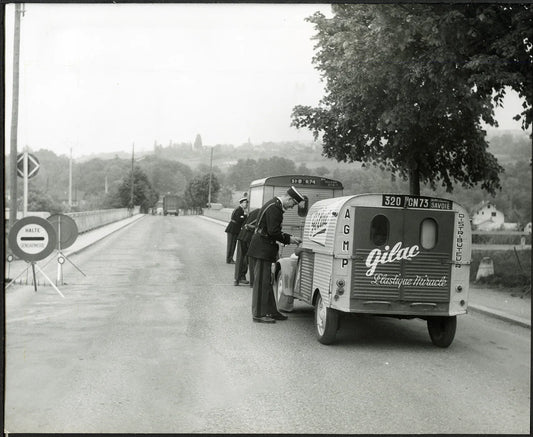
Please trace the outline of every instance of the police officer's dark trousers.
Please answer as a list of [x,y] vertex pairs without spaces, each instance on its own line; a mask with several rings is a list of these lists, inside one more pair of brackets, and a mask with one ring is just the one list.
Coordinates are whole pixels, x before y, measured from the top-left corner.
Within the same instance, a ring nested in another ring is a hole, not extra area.
[[227,232],[227,247],[226,262],[229,263],[234,260],[233,259],[233,258],[237,241],[237,238],[238,234],[234,234],[229,232]]
[[247,255],[248,247],[248,243],[239,239],[237,242],[237,250],[234,279],[237,281],[240,280],[245,279],[246,274],[248,269],[248,259]]
[[263,317],[269,314],[274,314],[278,313],[272,286],[271,269],[272,263],[273,262],[261,259],[254,259],[255,264],[254,269],[253,295],[252,298],[252,313],[253,317]]

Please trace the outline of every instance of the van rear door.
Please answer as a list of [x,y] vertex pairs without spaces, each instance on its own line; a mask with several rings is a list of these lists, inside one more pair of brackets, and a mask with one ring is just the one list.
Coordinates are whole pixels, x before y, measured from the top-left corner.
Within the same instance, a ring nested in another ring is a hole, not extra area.
[[[393,207],[378,207],[356,206],[354,216],[355,222],[354,243],[355,253],[353,265],[352,280],[351,307],[370,308],[375,304],[388,311],[400,308],[403,313],[416,307],[417,303],[433,303],[438,304],[439,310],[443,310],[442,304],[449,302],[454,216],[454,212],[446,209],[416,208],[409,207],[409,202],[403,201]],[[438,204],[444,208],[451,208],[451,204]],[[383,305],[378,302],[390,302],[389,306]],[[393,303],[403,303],[399,307]]]

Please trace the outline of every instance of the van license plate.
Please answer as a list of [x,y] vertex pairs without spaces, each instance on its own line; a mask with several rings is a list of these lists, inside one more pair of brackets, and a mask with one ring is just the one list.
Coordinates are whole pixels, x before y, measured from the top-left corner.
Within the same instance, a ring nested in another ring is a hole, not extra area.
[[407,208],[433,209],[444,210],[452,210],[452,201],[444,199],[434,198],[422,196],[401,195],[389,194],[384,194],[382,197],[382,206],[392,207]]

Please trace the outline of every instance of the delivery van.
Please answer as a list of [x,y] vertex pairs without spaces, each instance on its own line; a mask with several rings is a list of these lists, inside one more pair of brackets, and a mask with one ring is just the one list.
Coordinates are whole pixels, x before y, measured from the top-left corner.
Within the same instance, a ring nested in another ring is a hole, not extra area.
[[410,319],[417,318],[426,320],[430,338],[436,346],[447,347],[453,342],[456,328],[456,316],[467,313],[471,251],[471,229],[467,211],[456,202],[439,198],[398,194],[362,194],[321,200],[310,207],[305,222],[302,244],[291,257],[280,258],[275,265],[275,283],[274,290],[279,309],[291,312],[295,298],[315,307],[315,322],[317,339],[324,344],[334,343],[341,313],[360,314]]
[[[260,207],[274,197],[285,193],[289,187],[293,186],[304,196],[305,201],[300,203],[297,207],[287,210],[284,214],[282,230],[298,238],[302,238],[304,225],[307,213],[310,207],[320,200],[338,197],[343,195],[343,184],[339,181],[319,176],[307,175],[299,175],[287,175],[273,176],[261,179],[255,180],[250,184],[249,193],[249,211]],[[280,256],[288,256],[294,252],[295,246],[282,246],[280,249]]]

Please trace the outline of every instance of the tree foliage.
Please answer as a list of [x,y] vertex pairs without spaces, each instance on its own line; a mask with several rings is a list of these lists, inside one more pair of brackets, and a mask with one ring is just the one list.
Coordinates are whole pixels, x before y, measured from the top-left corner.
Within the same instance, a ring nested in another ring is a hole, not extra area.
[[[201,208],[207,206],[209,195],[209,182],[210,174],[205,174],[200,176],[195,176],[188,184],[185,193],[185,200],[187,205],[192,208]],[[220,189],[220,185],[215,174],[211,176],[211,202],[214,202]]]
[[[531,21],[531,7],[522,5],[414,4],[333,4],[334,17],[330,19],[318,12],[308,19],[316,28],[317,52],[313,60],[326,82],[325,94],[318,107],[297,106],[293,109],[292,125],[309,128],[316,137],[323,133],[323,155],[345,162],[359,161],[391,172],[410,182],[411,194],[420,194],[420,182],[434,189],[438,181],[451,193],[456,182],[470,188],[480,183],[482,188],[493,194],[500,188],[499,174],[503,169],[489,151],[481,121],[494,125],[494,105],[500,102],[506,86],[514,88],[531,103],[531,80],[524,77],[531,68],[531,35],[524,25]],[[525,125],[532,120],[530,105],[525,114]],[[499,60],[498,68],[489,68],[494,56]],[[491,26],[486,17],[496,21],[502,16],[498,26]],[[497,91],[493,100],[492,91]]]
[[187,185],[187,181],[191,179],[193,172],[188,166],[177,161],[162,159],[148,155],[146,158],[139,162],[151,183],[154,190],[162,194],[168,193],[175,194],[182,196],[185,191]]
[[[53,200],[52,196],[40,187],[35,186],[30,190],[28,190],[28,194],[27,207],[28,211],[43,211],[48,212],[51,214],[55,214],[62,213],[63,211],[62,205],[54,199]],[[23,209],[23,196],[19,196],[17,204],[17,208],[21,210]]]
[[[154,207],[158,200],[159,195],[152,187],[145,172],[137,166],[135,166],[133,172],[133,205],[140,205],[142,212],[148,212],[149,208]],[[122,182],[118,189],[118,198],[121,204],[116,207],[132,207],[131,184],[131,173],[124,177]]]
[[296,173],[296,168],[295,164],[292,160],[282,157],[274,156],[267,159],[261,158],[257,160],[249,158],[247,159],[240,159],[232,166],[228,170],[228,174],[227,179],[233,187],[239,190],[247,190],[250,184],[253,180],[260,179],[265,177],[288,174],[292,174]]

